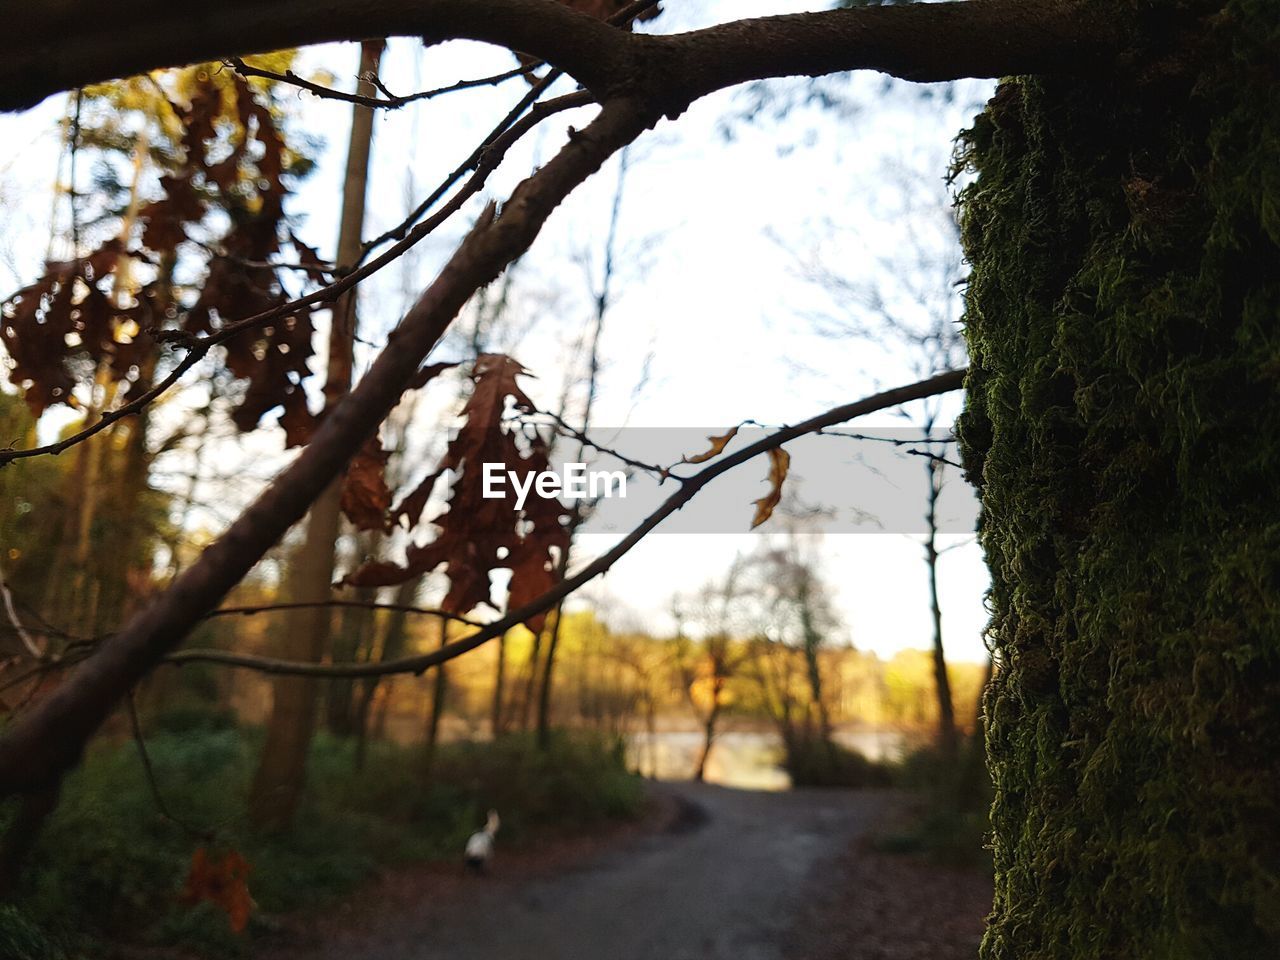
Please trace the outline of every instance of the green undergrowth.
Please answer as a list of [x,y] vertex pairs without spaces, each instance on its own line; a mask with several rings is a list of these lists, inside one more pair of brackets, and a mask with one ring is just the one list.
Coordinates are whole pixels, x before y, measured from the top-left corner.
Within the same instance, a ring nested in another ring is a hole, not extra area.
[[[46,825],[26,870],[16,905],[0,908],[0,956],[14,960],[77,960],[112,956],[110,944],[165,947],[219,957],[251,955],[254,939],[273,930],[273,914],[320,905],[352,890],[383,864],[457,859],[467,837],[494,807],[502,816],[500,847],[520,846],[566,829],[638,815],[643,803],[642,781],[627,772],[619,749],[609,741],[561,734],[542,752],[529,736],[511,736],[492,743],[441,745],[428,780],[422,776],[422,749],[371,743],[363,771],[354,771],[354,745],[322,735],[314,743],[304,804],[291,830],[269,834],[254,832],[246,822],[245,801],[261,741],[260,732],[237,729],[215,716],[171,716],[149,726],[148,750],[165,807],[188,827],[216,835],[211,844],[164,816],[156,806],[133,742],[99,745],[65,784],[58,810]],[[209,902],[186,906],[179,899],[195,848],[208,845],[213,851],[238,850],[253,867],[247,884],[256,906],[245,934],[232,933],[227,914]]]
[[993,868],[988,842],[991,787],[981,756],[973,756],[974,744],[968,743],[953,757],[948,757],[935,746],[926,746],[910,752],[893,770],[893,783],[914,797],[904,818],[875,838],[875,847],[885,852],[918,855],[940,864],[977,869],[990,874]]

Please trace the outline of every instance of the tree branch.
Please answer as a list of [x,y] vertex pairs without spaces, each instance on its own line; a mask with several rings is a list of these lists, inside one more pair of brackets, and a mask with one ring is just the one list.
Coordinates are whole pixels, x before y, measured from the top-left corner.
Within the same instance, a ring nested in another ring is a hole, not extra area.
[[353,608],[398,612],[429,616],[460,623],[474,627],[479,627],[483,624],[472,619],[440,609],[393,603],[383,603],[372,601],[364,601],[331,599],[331,600],[312,602],[288,602],[228,607],[221,607],[206,614],[205,619],[234,615],[247,616],[265,613],[322,606],[326,607]]
[[927,380],[896,388],[835,408],[793,426],[786,427],[706,466],[691,476],[681,478],[681,487],[615,546],[574,575],[561,581],[557,586],[469,636],[447,644],[429,653],[380,662],[332,664],[300,662],[213,649],[194,649],[179,651],[165,658],[172,664],[206,662],[251,669],[269,674],[317,677],[365,677],[407,673],[418,674],[470,651],[547,610],[596,577],[606,572],[661,522],[685,506],[709,482],[737,466],[797,438],[866,414],[962,388],[966,369],[945,372]]
[[768,77],[873,69],[911,80],[940,80],[1025,73],[1094,71],[1115,53],[1121,31],[1116,12],[1068,0],[971,0],[852,8],[745,20],[673,36],[635,35],[548,0],[298,0],[228,0],[215,4],[181,0],[119,0],[108,17],[94,15],[81,0],[49,0],[27,6],[0,37],[0,111],[26,108],[56,92],[158,68],[265,52],[294,46],[371,37],[418,36],[432,43],[455,38],[483,41],[532,54],[569,73],[601,99],[624,95],[648,98],[673,113],[714,89]]
[[331,99],[365,106],[370,108],[397,109],[414,102],[431,99],[449,93],[485,86],[495,86],[510,79],[529,73],[531,67],[520,66],[495,75],[456,82],[445,86],[400,96],[387,93],[380,80],[376,84],[386,94],[382,97],[371,97],[332,88],[306,79],[291,70],[281,73],[250,65],[237,56],[225,61],[235,72],[245,77],[255,77],[298,87],[323,99]]

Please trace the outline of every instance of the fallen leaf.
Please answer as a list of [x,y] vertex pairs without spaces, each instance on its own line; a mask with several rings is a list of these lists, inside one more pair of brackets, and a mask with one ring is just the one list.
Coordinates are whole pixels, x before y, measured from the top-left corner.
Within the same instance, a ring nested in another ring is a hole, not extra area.
[[193,905],[203,901],[211,902],[227,913],[231,929],[237,933],[244,932],[253,907],[253,901],[248,889],[247,880],[252,868],[248,861],[237,851],[233,849],[220,856],[210,854],[206,847],[199,847],[194,852],[185,885],[180,898],[184,904]]

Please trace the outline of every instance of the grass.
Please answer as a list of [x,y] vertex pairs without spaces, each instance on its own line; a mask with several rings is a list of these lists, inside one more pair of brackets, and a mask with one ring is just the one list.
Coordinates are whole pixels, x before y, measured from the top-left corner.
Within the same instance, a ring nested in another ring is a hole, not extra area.
[[504,842],[516,845],[546,833],[638,814],[643,800],[641,781],[626,771],[619,747],[596,738],[556,736],[545,753],[527,736],[511,736],[492,743],[442,745],[429,780],[421,776],[420,751],[384,743],[371,744],[364,771],[353,771],[353,745],[322,735],[316,739],[310,760],[308,793],[292,830],[270,834],[255,833],[246,822],[244,804],[261,740],[259,732],[234,728],[226,717],[172,716],[153,723],[148,749],[166,806],[186,824],[217,833],[213,848],[239,850],[253,866],[248,885],[257,907],[246,935],[232,934],[226,914],[208,902],[192,907],[178,901],[194,850],[205,843],[159,813],[132,742],[99,745],[65,784],[59,808],[47,824],[30,859],[16,906],[0,908],[0,956],[17,960],[77,960],[103,957],[106,943],[120,942],[188,949],[219,958],[248,954],[254,935],[270,928],[270,915],[321,904],[351,890],[382,864],[455,858],[490,806],[502,812]]

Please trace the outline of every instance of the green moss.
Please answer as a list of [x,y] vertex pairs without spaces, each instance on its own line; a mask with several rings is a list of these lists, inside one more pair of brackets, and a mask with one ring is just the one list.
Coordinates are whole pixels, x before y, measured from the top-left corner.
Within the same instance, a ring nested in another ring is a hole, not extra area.
[[1280,3],[1230,0],[1202,31],[1198,62],[1178,77],[1138,80],[1016,79],[1007,81],[962,142],[962,158],[979,176],[962,196],[964,239],[973,267],[965,319],[973,370],[960,430],[969,472],[982,494],[981,538],[992,574],[990,641],[1002,665],[988,698],[996,897],[984,960],[1059,958],[1244,958],[1280,956],[1280,351]]

